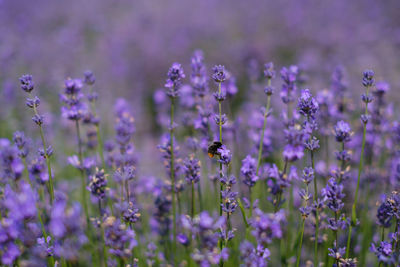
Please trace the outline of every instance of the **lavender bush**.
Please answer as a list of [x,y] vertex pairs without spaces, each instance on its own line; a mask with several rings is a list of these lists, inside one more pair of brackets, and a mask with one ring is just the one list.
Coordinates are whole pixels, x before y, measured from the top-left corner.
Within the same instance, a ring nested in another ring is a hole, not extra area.
[[[41,14],[54,26],[43,30],[35,29],[43,23],[31,15],[32,26],[24,18],[15,23],[10,16],[18,10],[18,4],[0,0],[0,20],[17,29],[31,41],[41,39],[28,30],[50,36],[55,32],[61,35],[53,38],[60,43],[76,44],[76,52],[66,51],[65,56],[50,48],[42,61],[33,62],[32,56],[36,48],[32,42],[25,42],[25,47],[13,46],[13,31],[0,25],[0,32],[10,39],[0,45],[0,75],[1,103],[0,117],[0,266],[246,266],[400,266],[400,119],[397,115],[399,98],[396,92],[398,67],[391,56],[383,66],[373,52],[388,56],[398,44],[399,29],[397,16],[389,11],[398,5],[395,1],[369,4],[368,15],[375,16],[375,23],[370,23],[363,4],[338,2],[328,4],[331,14],[313,0],[299,4],[271,2],[267,5],[251,0],[251,8],[237,0],[229,4],[243,10],[243,17],[235,15],[231,8],[208,0],[189,13],[193,19],[175,35],[176,28],[162,20],[176,6],[189,9],[186,3],[150,7],[140,2],[144,14],[137,15],[135,6],[123,0],[112,7],[104,1],[89,1],[90,10],[82,3],[59,3],[57,10],[45,0],[40,0],[30,14]],[[106,9],[119,22],[130,23],[122,9],[133,14],[138,25],[112,27],[93,14]],[[354,34],[347,39],[344,28],[332,24],[337,17],[354,22]],[[325,55],[331,46],[323,37],[332,33],[345,44]],[[75,8],[77,29],[73,30],[69,16],[59,11],[64,7]],[[265,24],[275,39],[255,31],[254,25]],[[205,9],[220,19],[207,21],[197,18]],[[309,14],[314,22],[326,21],[326,28],[301,22]],[[234,18],[245,26],[223,34],[220,24],[232,30]],[[280,34],[290,27],[295,37],[279,39]],[[96,71],[85,70],[82,63],[88,58]],[[352,51],[357,63],[348,60],[347,48]],[[102,33],[109,30],[114,38],[107,40]],[[371,48],[365,50],[356,38],[360,38]],[[79,44],[80,38],[86,38],[87,50]],[[154,44],[163,39],[172,47]],[[208,47],[200,41],[214,38]],[[75,53],[83,58],[72,64]],[[130,37],[133,33],[142,33],[138,39]],[[312,36],[317,45],[307,44]],[[389,26],[386,33],[378,27]],[[271,16],[262,15],[267,9]]]

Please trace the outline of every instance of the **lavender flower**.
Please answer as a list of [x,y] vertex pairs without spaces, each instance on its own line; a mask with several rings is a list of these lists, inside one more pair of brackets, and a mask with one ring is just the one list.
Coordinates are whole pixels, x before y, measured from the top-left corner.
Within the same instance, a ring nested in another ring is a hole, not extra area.
[[306,90],[302,90],[301,95],[298,101],[298,106],[300,114],[308,118],[310,118],[314,119],[315,115],[319,108],[318,102],[317,102],[308,89],[304,89]]
[[83,229],[83,224],[81,218],[81,209],[79,203],[74,203],[71,207],[67,207],[67,203],[64,199],[60,199],[55,202],[51,210],[49,227],[50,233],[55,237],[54,244],[54,252],[58,257],[62,257],[69,260],[77,260],[79,253],[79,251],[83,245],[87,242],[87,238],[84,233]]
[[374,72],[371,70],[366,70],[363,72],[363,76],[362,83],[365,87],[369,87],[373,85],[374,81],[373,76],[374,78]]
[[351,129],[349,124],[343,121],[338,121],[334,128],[335,136],[337,142],[349,142],[351,139],[351,133],[352,135]]
[[255,217],[251,221],[251,225],[254,230],[252,232],[253,236],[257,239],[258,244],[266,245],[271,243],[275,238],[280,239],[283,235],[283,231],[282,227],[285,221],[285,215],[283,209],[274,214],[267,214],[256,208],[255,213]]
[[29,148],[27,143],[27,139],[24,134],[23,132],[18,131],[16,132],[15,132],[13,136],[13,140],[16,146],[18,147],[19,151],[18,155],[22,158],[26,158],[27,157],[29,152]]
[[215,82],[220,83],[224,82],[227,78],[227,74],[224,66],[220,65],[215,65],[212,70],[213,72],[212,77]]
[[303,131],[297,127],[289,127],[289,129],[284,130],[287,143],[283,151],[283,155],[284,159],[290,162],[295,161],[303,157],[304,153],[304,145],[306,138]]
[[181,64],[174,62],[176,63],[173,63],[167,74],[168,78],[166,81],[165,86],[168,90],[167,95],[172,98],[176,98],[177,97],[179,93],[178,89],[181,84],[183,78],[184,80],[185,76],[182,66],[181,65]]
[[240,170],[243,176],[244,176],[243,183],[245,184],[249,187],[253,187],[259,178],[257,175],[256,170],[256,159],[253,158],[249,155],[247,155],[245,159],[242,160],[242,166]]
[[271,254],[268,248],[264,248],[262,245],[258,245],[255,249],[253,245],[253,244],[248,241],[244,241],[244,242],[240,244],[240,248],[241,260],[244,262],[239,266],[244,267],[266,267],[268,261]]
[[106,197],[106,193],[107,181],[106,176],[104,170],[96,170],[96,171],[93,175],[89,176],[89,178],[90,182],[87,189],[91,192],[91,194],[99,199],[103,199]]
[[391,258],[393,251],[392,244],[388,242],[382,241],[379,246],[373,243],[371,245],[371,251],[375,253],[376,256],[380,262],[388,263],[388,264],[392,263]]
[[327,207],[336,213],[340,211],[343,207],[344,206],[343,199],[345,195],[344,196],[343,189],[343,185],[336,182],[335,179],[331,178],[328,182],[326,186],[323,190],[322,192],[323,196],[327,198]]
[[135,235],[134,231],[127,228],[125,224],[121,224],[116,218],[111,216],[106,219],[104,223],[105,233],[105,241],[106,245],[109,249],[109,253],[119,258],[130,258],[132,249],[137,245],[137,241],[135,239]]
[[274,64],[271,62],[264,64],[265,69],[264,70],[264,75],[266,79],[273,79],[275,76]]
[[286,104],[293,102],[293,94],[296,90],[297,88],[295,82],[296,82],[299,71],[298,67],[293,65],[288,68],[284,67],[281,70],[281,77],[284,82],[282,86],[281,94],[282,101]]
[[88,70],[84,72],[84,83],[88,85],[92,85],[94,84],[96,79],[95,78],[95,77],[92,71]]
[[7,219],[3,219],[0,223],[0,247],[2,252],[1,255],[1,262],[6,265],[10,265],[11,266],[14,262],[22,253],[19,247],[15,242],[18,238],[19,232],[18,227],[14,226],[12,220]]
[[6,182],[8,180],[14,181],[19,179],[22,175],[24,168],[24,166],[18,154],[19,154],[18,149],[10,143],[7,139],[0,139],[0,163],[1,161],[0,170],[0,174],[1,180],[5,180],[2,182]]
[[83,98],[83,94],[81,92],[82,86],[82,81],[78,79],[67,79],[65,82],[64,94],[61,94],[60,97],[61,101],[65,104],[61,109],[62,115],[69,120],[78,121],[82,119],[87,111],[87,108],[81,100]]
[[200,169],[201,165],[199,160],[194,158],[193,154],[192,156],[191,154],[190,158],[185,161],[183,165],[183,170],[185,174],[185,178],[188,184],[190,184],[199,182],[200,178]]
[[133,202],[129,202],[129,203],[124,202],[122,208],[122,216],[124,221],[128,223],[135,223],[140,219],[141,215],[139,212],[139,209],[134,206]]
[[200,97],[204,97],[208,91],[207,76],[206,68],[204,64],[204,59],[203,52],[200,50],[196,50],[198,51],[195,51],[191,59],[191,66],[192,70],[191,79],[191,83],[192,83],[195,95],[199,96]]
[[189,217],[182,217],[182,224],[185,229],[190,230],[191,233],[199,237],[199,241],[198,248],[191,255],[195,262],[196,262],[202,266],[208,266],[212,264],[217,264],[222,259],[223,251],[219,250],[218,247],[219,234],[218,232],[225,223],[225,217],[214,218],[209,215],[207,211],[203,211],[191,221]]
[[34,84],[32,75],[26,74],[27,75],[22,75],[20,79],[19,78],[21,85],[21,89],[28,93],[32,93],[31,92],[34,88]]
[[38,184],[43,185],[49,180],[49,177],[47,172],[46,171],[46,167],[45,162],[42,158],[38,158],[34,160],[33,160],[29,166],[28,171],[29,169],[29,174],[33,177]]
[[400,194],[397,192],[393,192],[392,194],[388,196],[385,200],[379,207],[377,211],[377,216],[378,222],[381,226],[386,227],[386,228],[391,226],[393,218],[398,219],[400,219]]
[[230,150],[227,149],[225,145],[222,145],[217,151],[220,157],[221,158],[217,161],[219,162],[228,166],[231,161],[232,155],[230,151]]

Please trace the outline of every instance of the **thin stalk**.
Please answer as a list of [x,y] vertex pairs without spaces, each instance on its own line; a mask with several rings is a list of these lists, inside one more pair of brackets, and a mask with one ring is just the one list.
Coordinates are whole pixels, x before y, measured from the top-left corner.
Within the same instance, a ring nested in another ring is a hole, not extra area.
[[[282,190],[278,193],[277,198],[274,204],[274,212],[275,214],[278,210],[280,202],[281,202]],[[285,160],[284,167],[282,174],[284,176],[285,176],[288,168],[288,164],[289,164],[287,160]]]
[[[303,242],[303,238],[305,226],[305,221],[306,217],[303,217],[302,220],[302,227],[300,241],[299,248],[297,254],[297,256],[296,267],[298,267],[300,262],[302,247]],[[306,185],[306,195],[308,195],[309,189],[309,187],[307,183]],[[307,207],[308,203],[308,197],[304,202],[304,207]]]
[[[223,200],[222,196],[223,186],[221,182],[220,185],[219,200],[220,205],[219,206],[219,216],[222,216],[222,208]],[[222,173],[221,165],[220,168],[220,177]]]
[[[46,242],[47,242],[47,239],[48,235],[45,229],[43,221],[41,216],[41,212],[38,204],[35,200],[35,205],[37,213],[38,220],[39,220],[43,236]],[[34,188],[31,182],[29,177],[29,173],[27,164],[26,159],[25,157],[22,158],[24,166],[24,171],[32,191],[34,191]],[[54,259],[52,255],[49,259],[50,261],[50,263],[54,265]],[[1,218],[1,212],[0,214],[0,220]],[[53,241],[53,238],[52,239]]]
[[177,262],[176,259],[176,210],[175,189],[175,169],[174,162],[175,158],[174,151],[174,131],[173,127],[174,115],[174,99],[175,98],[171,97],[171,101],[170,120],[170,130],[171,160],[170,168],[171,186],[172,201],[173,231],[173,236],[172,253],[175,266]]
[[[219,142],[222,143],[222,102],[220,101],[218,101],[219,113]],[[223,185],[220,181],[220,192],[219,191],[220,196],[219,215],[222,216],[222,197]],[[219,172],[220,180],[223,178],[223,169],[222,162],[220,162],[219,167]],[[221,81],[218,86],[218,90],[220,96],[221,93]]]
[[81,199],[85,214],[87,224],[90,225],[89,215],[87,203],[86,188],[86,184],[84,171],[82,168],[83,160],[82,143],[80,133],[80,129],[79,122],[77,119],[75,122],[76,126],[76,130],[78,145],[78,156],[81,167],[79,171],[80,171],[81,181]]
[[[338,251],[339,244],[338,243],[338,229],[336,229],[335,232],[335,237],[336,251]],[[337,212],[335,212],[335,223],[337,226],[337,220],[338,220],[337,216],[338,216]],[[339,259],[336,259],[336,263],[338,267],[339,265]]]
[[[393,239],[392,244],[392,250],[393,248],[395,252],[396,251],[398,247],[398,242],[395,241],[395,239]],[[399,223],[400,223],[399,219],[396,219],[396,223],[394,233],[397,233],[398,231]]]
[[[319,229],[319,214],[318,207],[316,208],[315,225],[315,232],[314,251],[314,266],[318,266],[318,247]],[[317,197],[318,193],[316,177],[314,177],[314,194],[313,201],[317,201]],[[315,170],[314,155],[312,151],[311,152],[311,161],[313,170]]]
[[[261,163],[263,147],[264,136],[267,123],[267,119],[270,107],[271,94],[267,96],[267,100],[266,109],[264,115],[264,121],[262,131],[261,133],[259,147],[257,164],[256,173],[258,176],[259,169],[261,165]],[[250,218],[252,215],[253,208],[252,201],[252,197],[250,194]],[[268,82],[268,86],[270,86],[271,82],[269,78]],[[251,195],[251,190],[250,193]]]
[[[222,105],[221,101],[218,102],[219,112],[219,140],[221,144],[222,142]],[[223,186],[221,182],[220,187],[220,200],[219,215],[222,216],[222,194]],[[222,162],[220,162],[219,167],[219,173],[221,179],[223,177]],[[221,94],[221,83],[219,83],[219,94]]]
[[[222,162],[220,162],[219,167],[220,187],[219,197],[220,201],[219,209],[219,215],[222,216],[222,209],[223,199],[222,197],[223,185],[221,182],[221,181],[223,177],[223,167]],[[219,115],[219,142],[222,143],[222,102],[220,101],[218,101]],[[224,240],[220,240],[220,249],[222,250],[225,245],[223,241]],[[218,87],[218,92],[220,96],[221,94],[221,82],[219,82]],[[221,258],[219,265],[221,267],[223,267],[224,263],[222,259]],[[229,214],[227,215],[228,219],[228,224],[230,223]]]
[[[270,107],[271,94],[267,96],[267,100],[266,109],[264,115],[264,120],[263,127],[261,133],[259,147],[258,156],[256,173],[258,174],[259,169],[261,164],[262,153],[263,149],[263,143],[265,131],[267,123],[267,119]],[[270,80],[268,80],[268,86],[270,86]]]
[[253,207],[253,203],[252,190],[251,186],[248,187],[249,191],[249,200],[250,204],[249,211],[249,215],[250,219],[252,217]]
[[[100,128],[98,124],[95,125],[96,128],[97,140],[98,138],[97,149],[102,163],[102,167],[105,171],[106,167],[103,149],[103,143],[100,132]],[[94,116],[95,116],[96,118],[97,114],[95,102],[94,100],[89,102],[91,103],[91,110]],[[92,95],[93,91],[93,87],[91,86],[90,86],[90,92]]]
[[[102,249],[103,254],[104,266],[107,266],[108,264],[108,258],[107,251],[105,243],[105,238],[104,229],[102,223],[100,223],[101,236],[103,248]],[[103,215],[102,210],[101,204],[101,200],[99,198],[98,203],[99,212],[101,221],[102,222]]]
[[[291,241],[292,231],[291,233],[293,222],[293,201],[294,203],[293,194],[293,186],[291,186],[289,190],[289,201],[287,201],[288,215],[288,224],[286,238],[286,247],[289,248],[291,245]],[[290,256],[291,251],[289,249],[286,249],[286,254],[284,258],[285,262],[284,262],[286,265],[287,260]]]
[[[41,139],[43,147],[44,157],[45,157],[48,171],[49,181],[49,186],[50,202],[52,205],[54,198],[54,193],[53,180],[51,168],[50,158],[48,154],[47,153],[47,147],[44,135],[44,133],[42,125],[38,125]],[[34,114],[37,115],[39,115],[37,109],[35,105],[33,105]]]
[[[352,228],[354,224],[355,226],[357,219],[356,210],[358,199],[360,180],[363,167],[363,159],[365,147],[366,137],[366,129],[367,123],[363,123],[363,131],[362,144],[360,158],[358,170],[357,183],[353,206],[352,207],[352,212],[351,223],[349,227],[346,250],[346,258],[350,257],[349,256],[351,242],[351,238]],[[364,115],[368,116],[368,100],[365,104],[365,110]],[[369,86],[367,86],[366,90],[366,94],[368,97],[369,93]]]
[[369,248],[370,244],[372,241],[372,233],[371,220],[369,220],[368,212],[369,210],[369,198],[371,190],[370,186],[367,186],[367,192],[364,197],[364,201],[363,203],[365,204],[362,215],[362,219],[365,223],[361,226],[361,229],[362,233],[365,233],[363,239],[361,251],[360,260],[359,266],[363,266],[365,265],[366,255]]
[[23,162],[24,166],[24,170],[26,177],[27,180],[33,191],[33,189],[32,183],[29,176],[28,166],[26,160],[26,158],[24,157],[22,157]]
[[299,267],[301,255],[303,239],[304,232],[305,226],[305,218],[303,218],[302,223],[301,234],[300,239],[300,243],[299,248],[297,254],[296,267]]
[[192,181],[191,186],[191,218],[194,218],[195,212],[195,186],[194,181]]
[[201,182],[199,181],[197,185],[197,191],[199,202],[200,211],[202,211],[203,210],[202,197]]

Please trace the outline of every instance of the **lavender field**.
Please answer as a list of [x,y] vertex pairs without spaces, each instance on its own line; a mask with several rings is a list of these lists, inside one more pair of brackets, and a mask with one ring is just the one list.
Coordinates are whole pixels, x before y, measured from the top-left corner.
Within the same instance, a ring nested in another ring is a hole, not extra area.
[[149,1],[107,0],[67,1],[36,0],[0,0],[0,266],[34,267],[117,266],[259,267],[270,266],[400,266],[400,21],[398,0],[375,1],[259,0]]

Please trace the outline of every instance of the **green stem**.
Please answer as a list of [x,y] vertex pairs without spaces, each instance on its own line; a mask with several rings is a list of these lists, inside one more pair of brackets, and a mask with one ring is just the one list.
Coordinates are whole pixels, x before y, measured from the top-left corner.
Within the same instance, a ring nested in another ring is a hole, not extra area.
[[193,220],[195,213],[195,188],[194,181],[192,181],[191,186],[191,217]]
[[302,226],[300,240],[299,248],[297,254],[296,267],[299,267],[301,255],[303,239],[304,232],[305,226],[305,218],[303,218],[302,222]]
[[171,101],[170,120],[170,130],[171,160],[170,168],[171,184],[172,203],[173,229],[173,237],[172,252],[174,264],[176,265],[177,261],[176,260],[176,210],[175,187],[175,169],[174,162],[175,158],[174,151],[174,131],[173,127],[174,115],[174,99],[175,98],[171,97]]
[[197,191],[199,200],[199,204],[200,210],[201,211],[203,210],[202,195],[201,184],[200,180],[197,185]]
[[[39,206],[37,202],[35,202],[35,205],[37,213],[38,220],[39,220],[43,236],[45,238],[45,242],[47,242],[47,239],[48,235],[45,229],[43,221],[41,216],[41,212]],[[30,180],[29,175],[28,167],[25,156],[22,158],[24,166],[24,171],[32,191],[34,191],[34,188]],[[54,265],[54,259],[52,255],[49,260],[50,260],[50,263]],[[0,220],[1,218],[1,212],[0,214]],[[53,237],[52,240],[54,240]]]
[[[338,251],[339,244],[338,243],[338,229],[337,229],[333,232],[335,232],[335,237],[336,251]],[[338,215],[336,211],[335,214],[335,223],[337,226]],[[339,259],[336,259],[336,263],[338,267],[339,265]]]
[[[314,251],[314,266],[318,266],[318,248],[319,230],[319,214],[318,207],[316,208],[315,225],[315,232]],[[316,201],[317,201],[317,197],[318,193],[316,177],[314,177],[314,195],[313,200]],[[315,171],[314,155],[312,151],[311,152],[311,159],[313,171],[314,169]]]
[[[96,124],[95,127],[96,127],[96,131],[98,142],[97,146],[98,152],[102,163],[102,167],[105,171],[106,167],[103,149],[103,143],[100,132],[100,128],[98,124]],[[97,117],[97,114],[95,102],[93,99],[91,102],[90,100],[91,105],[91,109],[94,116]],[[90,86],[90,92],[92,95],[93,91],[93,87],[91,86]]]
[[99,211],[101,223],[100,224],[101,237],[102,241],[103,248],[102,249],[104,262],[104,266],[107,266],[108,264],[108,258],[107,251],[105,243],[105,238],[104,229],[102,223],[103,216],[101,204],[101,200],[99,198],[98,203]]
[[[222,143],[222,102],[220,101],[218,102],[219,112],[219,142]],[[219,215],[222,216],[222,198],[223,184],[220,182],[220,202],[219,211]],[[220,162],[219,167],[219,171],[220,181],[223,177],[223,169],[222,162]],[[221,82],[220,81],[219,86],[218,90],[220,96],[221,93]]]
[[[258,157],[256,170],[256,174],[258,175],[261,164],[263,147],[263,143],[264,139],[265,131],[267,123],[267,119],[270,107],[271,94],[267,96],[267,100],[266,109],[264,115],[264,120],[263,127],[261,133],[259,145]],[[250,203],[250,208],[249,213],[250,211],[250,217],[252,216],[253,206],[252,202],[253,198],[251,194],[252,194],[251,188],[249,188],[249,193],[250,193],[249,197]],[[270,86],[271,82],[270,78],[269,80],[268,78],[268,86]]]
[[239,197],[237,200],[237,201],[242,214],[242,218],[244,223],[247,229],[249,226],[246,216],[245,210],[243,205]]
[[90,225],[89,215],[87,203],[86,189],[86,185],[85,176],[83,168],[83,160],[82,143],[80,133],[80,129],[79,122],[77,119],[75,122],[76,126],[76,130],[78,145],[78,156],[80,164],[80,170],[79,168],[81,179],[81,199],[85,214],[87,224]]
[[249,200],[250,204],[249,211],[249,215],[250,219],[252,217],[253,209],[253,200],[252,193],[252,189],[249,185],[248,189],[249,187]]
[[[395,252],[397,250],[398,246],[398,242],[395,241],[395,238],[392,242],[392,248]],[[396,233],[397,234],[400,221],[398,220],[400,219],[396,219],[396,220],[395,224],[396,222],[394,233]]]
[[[47,153],[47,147],[44,135],[44,133],[42,125],[39,125],[39,129],[41,140],[42,141],[44,157],[45,157],[48,171],[49,181],[49,187],[50,203],[52,204],[54,199],[54,195],[53,180],[51,168],[50,158],[48,154]],[[33,105],[34,114],[37,115],[39,115],[37,109],[35,105]]]
[[[260,169],[262,155],[263,147],[264,136],[267,123],[267,119],[270,107],[271,94],[267,96],[267,100],[266,109],[264,115],[264,120],[263,127],[260,138],[259,148],[257,164],[256,174],[258,175],[259,167]],[[269,83],[270,85],[270,80]]]
[[[364,121],[363,130],[362,145],[358,170],[357,181],[357,185],[354,200],[354,202],[352,206],[352,212],[351,223],[349,227],[346,250],[346,259],[347,257],[348,259],[350,250],[351,240],[352,227],[356,225],[357,218],[356,211],[356,210],[358,199],[360,180],[363,167],[363,159],[365,147],[366,137],[366,127],[367,123],[365,122]],[[368,102],[366,102],[365,105],[365,110],[364,115],[368,116]],[[369,85],[366,89],[366,94],[368,97],[369,91]]]

